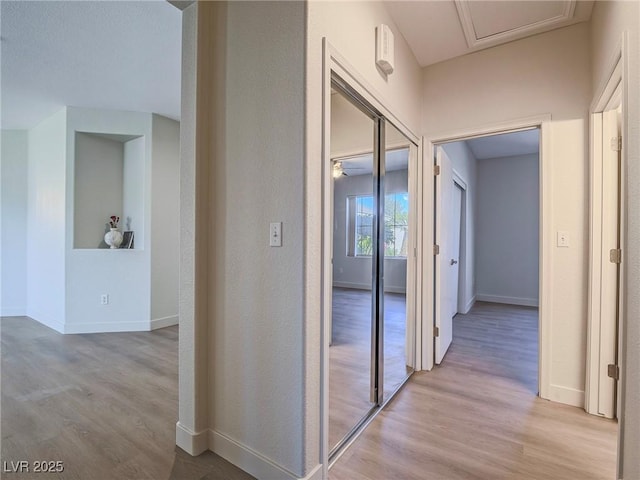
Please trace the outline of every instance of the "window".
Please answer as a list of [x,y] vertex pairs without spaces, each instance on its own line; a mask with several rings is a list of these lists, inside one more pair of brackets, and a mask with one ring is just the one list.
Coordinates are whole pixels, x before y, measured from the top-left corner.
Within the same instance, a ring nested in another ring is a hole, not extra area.
[[[373,196],[366,195],[362,196],[348,196],[348,227],[349,237],[348,251],[350,256],[371,256],[373,252],[373,233],[374,205]],[[384,236],[384,253],[386,257],[407,257],[408,225],[408,192],[400,192],[391,194],[385,195]]]

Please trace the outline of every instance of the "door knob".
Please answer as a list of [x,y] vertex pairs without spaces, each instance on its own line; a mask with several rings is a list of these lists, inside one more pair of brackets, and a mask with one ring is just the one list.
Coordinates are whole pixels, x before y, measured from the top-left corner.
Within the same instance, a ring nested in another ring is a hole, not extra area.
[[450,265],[454,265],[458,263],[458,261],[453,259],[451,259],[450,264]]

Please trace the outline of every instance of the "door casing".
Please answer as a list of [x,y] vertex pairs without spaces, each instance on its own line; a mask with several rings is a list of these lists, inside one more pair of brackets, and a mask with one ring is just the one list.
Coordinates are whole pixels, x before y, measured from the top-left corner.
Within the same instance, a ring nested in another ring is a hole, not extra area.
[[[603,127],[606,127],[605,113],[623,106],[623,64],[622,45],[612,60],[611,73],[591,106],[590,123],[590,195],[589,290],[587,344],[587,356],[585,390],[585,410],[590,414],[612,416],[611,409],[605,406],[604,410],[599,407],[601,403],[607,404],[611,399],[600,399],[602,394],[600,386],[602,375],[601,346],[610,339],[602,337],[612,330],[603,309],[610,309],[613,301],[618,314],[618,324],[616,329],[617,361],[618,368],[622,371],[622,340],[621,336],[624,301],[623,297],[624,261],[620,265],[617,285],[613,286],[603,279],[602,270],[608,266],[605,251],[614,246],[602,244],[603,235],[607,234],[603,216],[608,189],[603,183],[605,173],[603,167],[603,149],[609,148],[610,135],[605,135]],[[620,220],[618,227],[619,247],[623,252],[624,259],[624,206],[619,202],[617,215]],[[624,170],[623,165],[625,156],[624,141],[620,153],[619,198],[624,198]],[[615,408],[617,413],[621,413],[621,382],[617,382],[616,389],[617,404]],[[617,299],[608,298],[612,288],[618,291]],[[624,132],[624,125],[617,126]],[[618,122],[623,122],[624,115]]]
[[[423,219],[422,204],[423,187],[417,179],[422,178],[422,139],[413,133],[400,118],[393,113],[369,84],[339,53],[325,38],[323,42],[323,126],[322,139],[323,184],[322,279],[321,335],[320,358],[321,365],[320,440],[320,454],[324,479],[328,477],[330,445],[328,440],[329,420],[329,350],[332,282],[331,273],[331,263],[332,229],[325,227],[330,224],[331,207],[333,194],[331,189],[332,177],[330,147],[331,93],[331,78],[334,73],[347,83],[349,87],[387,119],[411,142],[417,146],[417,155],[410,155],[409,176],[410,187],[415,189],[415,231],[416,238],[413,255],[407,266],[409,275],[415,275],[414,288],[407,287],[407,315],[413,315],[415,319],[421,318],[422,303],[419,297],[422,287],[421,265],[423,254],[418,232],[422,231]],[[413,330],[416,371],[417,370],[422,346],[421,322],[416,321]],[[412,181],[412,170],[417,173]],[[335,463],[339,455],[331,460]],[[350,441],[342,451],[349,447]],[[369,417],[370,422],[376,415]],[[411,350],[408,345],[407,352]]]
[[[553,294],[551,284],[553,236],[551,218],[551,138],[550,133],[551,115],[547,114],[490,125],[486,125],[423,138],[423,158],[434,158],[437,146],[446,143],[474,138],[538,128],[540,132],[539,165],[540,173],[540,181],[539,262],[539,358],[538,381],[539,397],[549,399],[550,392],[550,381],[549,374],[551,346],[550,306]],[[434,170],[424,168],[423,173],[423,181],[424,189],[422,210],[425,216],[423,220],[423,252],[433,252],[435,209],[435,194],[433,178]],[[423,370],[431,370],[434,366],[434,344],[435,336],[433,316],[422,316],[422,357],[419,362]],[[425,274],[422,286],[423,312],[435,312],[434,277]],[[436,255],[425,255],[423,261],[423,272],[435,272]]]

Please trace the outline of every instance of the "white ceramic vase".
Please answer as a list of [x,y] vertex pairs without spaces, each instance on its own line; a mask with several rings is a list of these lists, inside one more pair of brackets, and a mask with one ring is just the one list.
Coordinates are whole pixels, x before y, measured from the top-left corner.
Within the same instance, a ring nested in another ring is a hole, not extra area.
[[121,244],[123,240],[123,236],[121,232],[116,229],[118,228],[111,228],[110,231],[105,234],[104,239],[105,243],[110,246],[111,249],[118,249]]

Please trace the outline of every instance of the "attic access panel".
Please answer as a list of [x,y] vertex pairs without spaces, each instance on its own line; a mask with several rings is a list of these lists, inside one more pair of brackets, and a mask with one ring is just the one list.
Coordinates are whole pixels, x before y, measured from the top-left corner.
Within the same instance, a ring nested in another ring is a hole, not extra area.
[[483,48],[518,39],[575,23],[576,0],[520,1],[516,2],[498,1],[485,1],[481,2],[466,0],[456,0],[455,2],[468,46],[472,48]]

